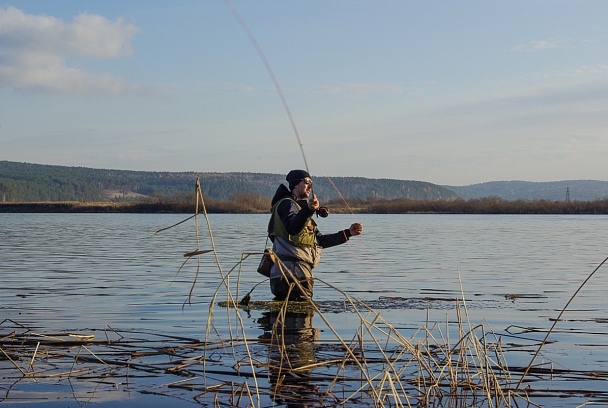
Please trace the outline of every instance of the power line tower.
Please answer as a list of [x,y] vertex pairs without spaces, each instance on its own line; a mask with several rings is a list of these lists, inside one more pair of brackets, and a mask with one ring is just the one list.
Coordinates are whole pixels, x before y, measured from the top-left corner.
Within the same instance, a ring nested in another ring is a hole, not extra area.
[[566,202],[570,202],[571,201],[570,194],[569,186],[567,186],[566,192],[566,196],[565,200]]

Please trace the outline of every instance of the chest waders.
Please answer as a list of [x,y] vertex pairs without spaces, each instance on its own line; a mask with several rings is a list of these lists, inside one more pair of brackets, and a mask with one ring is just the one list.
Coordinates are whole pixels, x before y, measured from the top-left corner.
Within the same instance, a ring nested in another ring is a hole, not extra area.
[[[318,263],[320,256],[321,249],[316,243],[316,223],[310,217],[301,232],[295,235],[290,235],[287,231],[278,213],[278,206],[285,200],[290,200],[294,202],[299,210],[303,209],[296,201],[290,198],[283,198],[276,203],[272,208],[271,228],[269,228],[269,234],[271,238],[280,237],[281,239],[298,248],[297,252],[305,252],[310,258],[312,262],[308,262],[298,258],[277,253],[277,255],[289,270],[283,275],[282,271],[280,278],[272,274],[270,282],[271,290],[278,300],[284,300],[289,294],[290,300],[298,300],[304,297],[312,297],[314,281],[312,270]],[[292,283],[295,279],[299,282],[296,284]],[[273,268],[280,268],[276,264]],[[284,277],[288,277],[287,281]]]

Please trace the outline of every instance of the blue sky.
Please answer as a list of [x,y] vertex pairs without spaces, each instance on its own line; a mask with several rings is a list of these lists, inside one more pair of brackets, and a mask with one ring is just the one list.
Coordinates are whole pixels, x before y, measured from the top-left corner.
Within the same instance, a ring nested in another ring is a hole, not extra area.
[[312,176],[353,176],[427,181],[438,184],[461,185],[500,180],[551,181],[581,179],[606,180],[608,144],[608,1],[593,1],[303,1],[163,1],[0,1],[0,160],[72,166],[150,171],[243,172],[285,173],[290,169],[304,167],[301,151],[288,116],[266,67],[230,6],[237,11],[260,46],[280,86],[296,125]]

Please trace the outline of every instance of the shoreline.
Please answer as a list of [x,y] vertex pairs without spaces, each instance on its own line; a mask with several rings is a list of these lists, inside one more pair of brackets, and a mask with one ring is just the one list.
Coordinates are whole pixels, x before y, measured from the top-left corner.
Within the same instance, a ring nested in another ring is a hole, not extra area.
[[[334,201],[329,202],[330,213],[339,214],[355,213],[360,214],[480,214],[557,215],[608,215],[608,200],[601,200],[585,202],[554,202],[545,200],[531,201],[508,201],[490,197],[486,199],[460,200],[437,200],[433,201],[417,200],[383,200],[359,201],[348,207],[343,203]],[[180,214],[194,214],[196,206],[192,202],[149,202],[143,201],[115,202],[49,201],[47,202],[0,202],[0,213],[122,213],[161,214],[165,213]],[[245,201],[232,201],[216,202],[212,201],[206,205],[206,212],[212,214],[270,214],[267,205],[251,205]]]

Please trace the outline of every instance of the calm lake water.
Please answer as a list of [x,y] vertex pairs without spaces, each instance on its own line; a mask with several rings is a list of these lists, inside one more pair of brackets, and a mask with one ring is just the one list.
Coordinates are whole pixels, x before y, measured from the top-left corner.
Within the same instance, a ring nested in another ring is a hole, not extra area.
[[[506,343],[523,345],[508,353],[509,366],[525,366],[557,316],[581,284],[608,255],[608,216],[428,215],[334,215],[317,221],[325,234],[346,228],[353,222],[363,222],[365,233],[342,246],[326,249],[316,273],[315,301],[335,308],[336,291],[325,282],[378,308],[382,316],[408,338],[429,321],[443,322],[455,319],[453,298],[465,298],[470,322],[487,324]],[[263,252],[268,215],[210,215],[211,236],[204,218],[200,217],[197,235],[193,219],[155,235],[156,231],[184,220],[188,215],[126,214],[0,214],[0,337],[6,338],[20,326],[39,333],[94,332],[109,330],[204,339],[209,307],[216,289],[223,286],[220,271],[225,274],[238,265],[242,254]],[[547,389],[592,390],[597,396],[577,394],[569,398],[538,397],[538,402],[547,406],[575,406],[587,402],[607,406],[604,370],[608,356],[608,303],[604,292],[608,286],[608,265],[601,267],[573,301],[550,337],[551,343],[544,346],[539,363],[549,361],[560,369],[600,373],[592,379],[559,379],[540,383]],[[0,405],[29,406],[35,401],[41,406],[79,406],[72,393],[30,380],[19,380],[13,363],[0,356]],[[263,279],[255,270],[260,256],[256,254],[245,260],[238,280],[238,269],[231,273],[231,290],[238,300]],[[166,399],[139,393],[138,384],[132,384],[134,393],[114,400],[109,390],[96,406],[132,406],[137,401],[149,407],[167,405]],[[360,324],[351,312],[334,310],[325,317],[338,332],[350,339]],[[243,325],[248,338],[259,338],[265,332],[263,311],[253,309],[243,315]],[[216,331],[228,330],[231,316],[219,306],[214,316]],[[316,313],[311,326],[320,328],[319,341],[330,340],[333,335]],[[253,301],[271,300],[267,282],[262,284],[251,293]],[[211,252],[186,260],[183,255],[197,249],[211,249],[214,242],[218,258]],[[221,291],[217,301],[225,300],[225,290]]]

